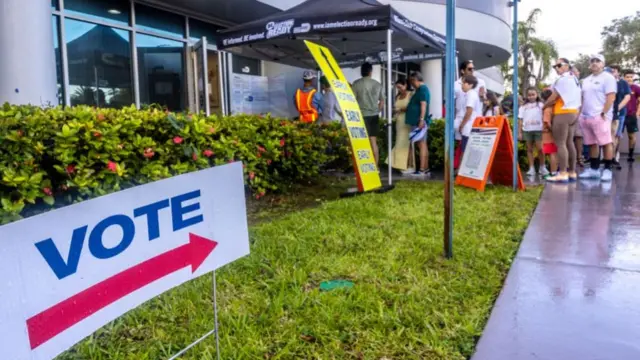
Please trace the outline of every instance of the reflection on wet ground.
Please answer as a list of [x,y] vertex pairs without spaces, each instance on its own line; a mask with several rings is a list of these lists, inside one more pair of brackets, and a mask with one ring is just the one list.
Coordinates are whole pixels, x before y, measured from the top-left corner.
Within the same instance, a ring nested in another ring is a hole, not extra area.
[[613,184],[608,184],[592,181],[566,185],[547,185],[481,339],[472,360],[639,360],[640,355],[640,182],[634,176],[640,176],[640,164],[617,171]]

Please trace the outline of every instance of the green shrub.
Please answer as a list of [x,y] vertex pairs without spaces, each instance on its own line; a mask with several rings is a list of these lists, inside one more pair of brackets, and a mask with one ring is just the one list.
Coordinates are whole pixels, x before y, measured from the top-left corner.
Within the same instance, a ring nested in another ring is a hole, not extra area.
[[11,106],[7,104],[0,108],[0,195],[1,199],[0,222],[5,223],[57,206],[61,206],[117,191],[121,189],[233,161],[243,161],[246,183],[256,197],[260,198],[267,192],[279,191],[295,183],[312,179],[320,174],[322,165],[335,162],[340,157],[349,159],[349,149],[339,149],[346,135],[339,125],[321,126],[303,124],[270,117],[243,115],[224,117],[169,113],[158,109],[138,110],[133,107],[119,109],[99,109],[83,106],[68,108],[43,108],[27,106]]

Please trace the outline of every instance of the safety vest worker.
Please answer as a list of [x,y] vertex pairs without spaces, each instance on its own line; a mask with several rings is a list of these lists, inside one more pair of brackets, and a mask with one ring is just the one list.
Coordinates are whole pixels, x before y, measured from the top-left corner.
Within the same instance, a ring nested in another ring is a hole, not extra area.
[[295,104],[300,116],[299,117],[300,121],[306,123],[310,123],[314,122],[318,119],[321,112],[322,95],[313,87],[313,79],[316,77],[313,71],[305,71],[303,74],[303,87],[297,90],[295,94]]

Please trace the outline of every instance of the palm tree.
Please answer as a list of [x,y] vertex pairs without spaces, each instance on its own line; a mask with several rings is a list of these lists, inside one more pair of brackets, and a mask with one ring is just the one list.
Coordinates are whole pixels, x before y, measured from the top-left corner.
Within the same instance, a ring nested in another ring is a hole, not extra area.
[[[530,13],[525,21],[518,21],[519,61],[518,71],[520,91],[524,94],[529,86],[536,86],[546,78],[550,74],[553,62],[558,56],[558,52],[554,42],[550,40],[536,37],[537,20],[542,11],[537,8]],[[506,81],[511,81],[513,70],[509,62],[503,63],[500,67]]]

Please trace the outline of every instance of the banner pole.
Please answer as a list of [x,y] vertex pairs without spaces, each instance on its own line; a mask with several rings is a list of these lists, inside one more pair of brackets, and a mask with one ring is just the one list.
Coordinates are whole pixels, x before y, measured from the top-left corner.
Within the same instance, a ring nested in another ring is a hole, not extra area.
[[392,124],[393,110],[392,87],[392,34],[393,30],[389,29],[387,32],[387,110],[388,144],[388,183],[390,187],[393,183],[392,177],[393,173],[392,146]]
[[457,68],[456,63],[455,12],[456,4],[456,0],[447,0],[446,11],[446,64],[445,68],[446,88],[446,102],[445,147],[445,177],[444,206],[445,212],[444,221],[444,253],[446,258],[452,258],[453,254],[453,225],[454,195],[453,191],[454,171],[453,167],[454,149],[454,128],[455,106],[454,92],[455,72]]
[[513,41],[512,39],[513,47],[512,51],[513,63],[513,80],[512,84],[513,100],[513,118],[512,122],[513,128],[513,170],[513,190],[518,191],[518,121],[519,105],[518,101],[519,97],[518,85],[519,59],[518,19],[518,4],[520,0],[514,0],[512,3],[514,9],[513,14],[513,26],[512,33]]
[[219,327],[218,320],[217,297],[217,287],[216,276],[216,272],[214,269],[213,274],[213,294],[214,316],[214,328],[215,332],[216,348],[217,360],[221,359],[220,351],[219,338]]

